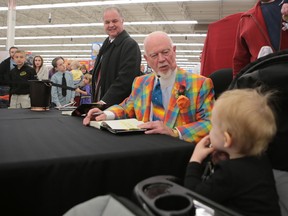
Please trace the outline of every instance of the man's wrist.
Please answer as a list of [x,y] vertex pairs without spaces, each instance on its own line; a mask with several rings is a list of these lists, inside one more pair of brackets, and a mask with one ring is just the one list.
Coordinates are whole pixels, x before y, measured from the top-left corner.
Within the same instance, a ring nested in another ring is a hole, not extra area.
[[112,112],[108,110],[105,110],[103,111],[106,116],[106,120],[114,120],[115,118],[115,114]]
[[106,103],[102,100],[101,100],[97,102],[97,104],[104,105],[106,105]]
[[177,129],[173,128],[172,131],[172,136],[176,138],[179,138],[179,133]]

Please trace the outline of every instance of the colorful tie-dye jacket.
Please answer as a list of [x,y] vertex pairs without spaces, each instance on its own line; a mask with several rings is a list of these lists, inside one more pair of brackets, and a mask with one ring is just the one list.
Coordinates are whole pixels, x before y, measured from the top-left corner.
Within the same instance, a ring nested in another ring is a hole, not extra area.
[[[210,120],[212,107],[214,102],[214,93],[212,81],[208,78],[195,74],[189,73],[179,68],[176,75],[175,81],[167,111],[165,117],[164,122],[168,127],[172,128],[176,127],[181,134],[183,139],[186,141],[197,143],[202,138],[209,133],[211,126]],[[146,122],[150,121],[151,103],[151,95],[154,85],[155,76],[153,73],[134,78],[131,95],[120,104],[112,106],[107,110],[114,112],[116,119],[131,118],[136,118],[139,120]],[[186,88],[185,95],[190,101],[190,105],[186,108],[180,109],[177,102],[179,86]]]

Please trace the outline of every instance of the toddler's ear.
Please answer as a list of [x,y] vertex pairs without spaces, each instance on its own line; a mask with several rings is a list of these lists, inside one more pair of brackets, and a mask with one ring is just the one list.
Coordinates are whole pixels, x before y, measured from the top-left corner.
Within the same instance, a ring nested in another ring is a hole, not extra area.
[[230,148],[232,144],[232,138],[230,134],[226,131],[224,133],[224,147],[226,148]]

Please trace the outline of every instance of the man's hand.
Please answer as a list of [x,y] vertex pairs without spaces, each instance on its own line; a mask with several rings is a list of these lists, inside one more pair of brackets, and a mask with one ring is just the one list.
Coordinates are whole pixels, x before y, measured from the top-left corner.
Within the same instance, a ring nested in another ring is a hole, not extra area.
[[92,108],[94,109],[90,109],[86,116],[83,120],[83,125],[89,125],[90,121],[93,120],[99,121],[106,120],[107,117],[106,116],[99,108]]
[[167,126],[161,121],[150,121],[152,122],[147,122],[138,126],[140,128],[144,128],[148,130],[144,132],[146,133],[144,134],[164,134],[168,135],[173,136],[174,134],[172,130],[172,129]]
[[208,135],[203,138],[197,143],[191,158],[190,161],[191,162],[195,162],[202,163],[203,160],[210,154],[214,151],[214,148],[210,146],[210,139],[209,135]]
[[101,100],[95,103],[101,105],[105,105],[107,104],[103,101]]

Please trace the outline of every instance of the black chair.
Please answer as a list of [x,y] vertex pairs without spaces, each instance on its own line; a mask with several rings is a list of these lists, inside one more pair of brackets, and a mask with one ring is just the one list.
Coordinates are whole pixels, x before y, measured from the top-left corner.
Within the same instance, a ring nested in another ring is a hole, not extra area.
[[233,77],[232,73],[232,69],[230,68],[223,68],[225,69],[220,69],[216,71],[209,75],[209,77],[212,81],[214,86],[215,95],[215,99],[217,99],[220,95],[223,92],[228,89],[229,86],[232,81]]

